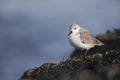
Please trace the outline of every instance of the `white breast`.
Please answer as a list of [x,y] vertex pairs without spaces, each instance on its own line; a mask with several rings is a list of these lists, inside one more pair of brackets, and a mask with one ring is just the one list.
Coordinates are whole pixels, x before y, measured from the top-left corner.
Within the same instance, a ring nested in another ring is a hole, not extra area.
[[69,40],[72,46],[76,47],[74,48],[83,49],[81,50],[87,49],[87,50],[95,46],[92,45],[86,44],[83,44],[80,38],[80,37],[79,33],[77,36],[76,33],[72,33],[69,37]]

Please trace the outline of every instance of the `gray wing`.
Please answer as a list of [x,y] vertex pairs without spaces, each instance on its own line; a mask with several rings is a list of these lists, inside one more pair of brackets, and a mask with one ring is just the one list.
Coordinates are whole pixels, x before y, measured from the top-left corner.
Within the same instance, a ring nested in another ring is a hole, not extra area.
[[99,46],[103,45],[103,43],[96,39],[90,32],[83,28],[81,28],[80,33],[80,37],[82,42],[85,44],[98,45]]

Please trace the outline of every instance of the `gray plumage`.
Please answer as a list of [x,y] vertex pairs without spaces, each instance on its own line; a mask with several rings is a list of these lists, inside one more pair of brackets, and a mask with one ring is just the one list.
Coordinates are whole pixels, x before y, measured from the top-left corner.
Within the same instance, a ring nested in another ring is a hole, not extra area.
[[102,42],[97,39],[87,30],[81,27],[77,24],[72,24],[70,27],[69,40],[70,44],[74,47],[78,49],[85,50],[86,50],[85,55],[86,55],[88,50],[91,48],[95,47],[96,46],[100,46],[104,45]]
[[80,26],[80,30],[79,34],[80,32],[80,37],[83,43],[85,44],[89,44],[97,46],[101,46],[104,45],[104,44],[93,36],[90,32],[85,29],[81,27]]

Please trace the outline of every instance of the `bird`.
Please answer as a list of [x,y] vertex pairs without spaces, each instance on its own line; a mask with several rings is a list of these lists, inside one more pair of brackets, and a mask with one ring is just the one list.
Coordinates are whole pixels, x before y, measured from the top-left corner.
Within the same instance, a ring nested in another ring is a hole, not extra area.
[[103,46],[104,44],[99,40],[94,37],[93,34],[86,29],[82,27],[75,23],[71,25],[70,26],[70,31],[68,35],[69,37],[69,41],[71,45],[77,49],[84,50],[85,50],[85,52],[84,56],[86,56],[88,51],[89,50],[94,47],[97,46]]

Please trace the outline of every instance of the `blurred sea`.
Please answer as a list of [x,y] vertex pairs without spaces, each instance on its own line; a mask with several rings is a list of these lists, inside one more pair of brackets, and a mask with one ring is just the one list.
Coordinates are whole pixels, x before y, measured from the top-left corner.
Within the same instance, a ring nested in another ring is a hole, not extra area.
[[[43,22],[41,23],[39,19],[38,22],[34,21],[29,21],[25,22],[22,20],[19,22],[18,23],[15,19],[15,22],[8,22],[4,24],[0,27],[0,60],[1,72],[0,70],[1,77],[2,79],[0,80],[13,80],[14,77],[14,80],[22,75],[24,71],[30,68],[37,67],[44,63],[51,62],[57,62],[61,61],[64,56],[64,54],[66,54],[70,53],[71,50],[67,50],[71,48],[70,47],[68,44],[69,44],[67,40],[67,26],[64,30],[64,26],[62,30],[62,28],[57,27],[56,28],[57,24],[51,24],[47,22]],[[6,78],[7,75],[7,79]],[[52,26],[54,27],[51,27]]]
[[50,0],[43,0],[45,1],[39,0],[34,1],[32,0],[1,0],[0,3],[0,80],[18,80],[27,69],[35,67],[38,67],[44,63],[57,63],[61,61],[64,56],[66,60],[74,49],[70,44],[69,44],[67,35],[68,35],[69,30],[69,26],[73,23],[77,23],[90,31],[95,35],[102,33],[106,33],[104,32],[109,29],[111,30],[115,28],[120,28],[120,14],[120,4],[119,6],[120,1],[118,0],[93,0],[89,1],[79,0],[81,1],[76,0],[72,1],[66,0],[57,1],[53,0],[49,1]]

